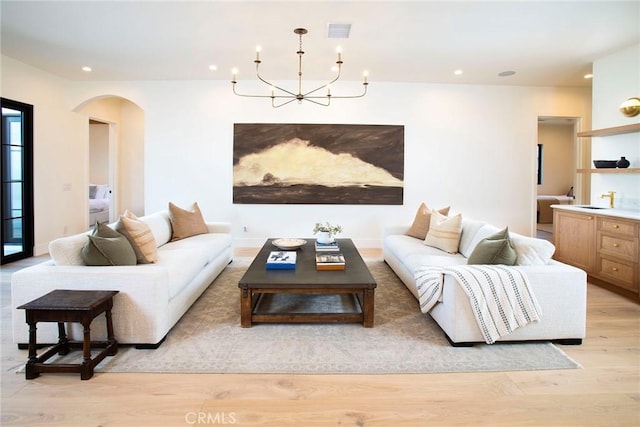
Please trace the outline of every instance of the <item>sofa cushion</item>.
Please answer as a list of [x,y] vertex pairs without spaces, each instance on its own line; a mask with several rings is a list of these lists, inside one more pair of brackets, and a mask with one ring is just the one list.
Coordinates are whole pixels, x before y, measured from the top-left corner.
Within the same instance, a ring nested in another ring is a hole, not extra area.
[[88,241],[82,249],[81,256],[85,264],[89,266],[135,265],[137,262],[135,253],[126,237],[111,228],[105,224],[97,223],[92,234],[88,235]]
[[467,218],[463,218],[462,225],[462,229],[458,251],[468,258],[474,248],[470,246],[472,241],[477,233],[487,222],[475,220]]
[[150,228],[158,248],[170,241],[172,233],[172,228],[168,210],[153,213],[139,218],[141,220],[145,222]]
[[172,299],[182,291],[186,286],[190,284],[199,273],[211,262],[220,255],[231,242],[231,236],[227,234],[208,233],[169,243],[158,249],[158,260],[157,264],[166,268],[169,276],[169,298]]
[[[417,238],[423,240],[425,239],[429,229],[430,223],[431,214],[432,210],[425,205],[423,202],[419,207],[417,211],[413,222],[410,228],[406,233],[406,235]],[[446,216],[449,213],[450,207],[445,207],[437,210],[437,211]]]
[[517,258],[517,254],[513,244],[509,236],[508,228],[505,229],[480,241],[468,258],[467,264],[495,264],[514,265]]
[[190,210],[186,210],[179,207],[170,202],[169,205],[169,210],[172,229],[172,234],[171,241],[175,241],[196,235],[207,233],[208,229],[205,222],[198,205],[196,201],[192,206]]
[[443,266],[462,265],[466,264],[466,258],[459,254],[451,254],[433,247],[425,246],[423,241],[406,235],[387,235],[384,241],[385,250],[393,254],[409,271],[414,272],[419,268],[423,266]]
[[49,243],[48,248],[49,253],[55,265],[85,265],[81,255],[82,248],[86,245],[88,232],[60,238],[54,240]]
[[119,221],[115,224],[115,229],[127,238],[135,252],[138,263],[143,264],[152,263],[157,261],[157,245],[154,237],[148,224],[139,219],[137,216],[128,210],[125,210],[124,214],[120,216]]
[[430,223],[430,227],[425,240],[425,245],[437,248],[449,253],[457,253],[462,227],[462,215],[458,214],[452,217],[447,217],[441,214],[437,211],[432,211]]

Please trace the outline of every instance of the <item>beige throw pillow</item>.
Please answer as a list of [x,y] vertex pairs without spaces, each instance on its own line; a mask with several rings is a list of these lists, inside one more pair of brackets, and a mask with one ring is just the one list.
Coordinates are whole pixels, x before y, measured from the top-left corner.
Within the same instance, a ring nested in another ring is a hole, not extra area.
[[157,247],[157,243],[153,234],[148,224],[140,220],[136,215],[126,209],[124,213],[120,218],[116,225],[116,230],[125,236],[133,248],[136,256],[138,264],[144,264],[157,262],[158,256]]
[[462,215],[458,214],[452,217],[448,217],[441,214],[437,211],[432,211],[430,222],[430,227],[424,242],[425,245],[434,247],[449,253],[457,253],[462,229]]
[[170,219],[172,227],[172,236],[171,241],[175,241],[199,234],[204,234],[208,232],[208,229],[205,222],[198,205],[195,201],[190,210],[186,210],[179,207],[170,202],[169,205]]
[[[412,225],[408,231],[407,231],[406,235],[417,238],[424,241],[429,230],[431,215],[432,210],[423,203],[419,207],[417,211]],[[446,216],[449,213],[450,207],[445,207],[438,210],[438,212]]]

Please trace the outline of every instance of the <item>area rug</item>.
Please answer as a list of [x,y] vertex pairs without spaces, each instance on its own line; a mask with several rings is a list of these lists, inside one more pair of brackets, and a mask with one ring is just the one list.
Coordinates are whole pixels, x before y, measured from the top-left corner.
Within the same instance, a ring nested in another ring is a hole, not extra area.
[[[239,291],[237,284],[246,269],[246,263],[233,262],[212,284],[170,332],[162,345],[156,350],[139,350],[129,346],[122,346],[115,357],[108,357],[97,367],[96,372],[232,373],[356,374],[427,373],[529,370],[578,368],[580,366],[551,343],[535,343],[479,345],[469,348],[455,348],[450,346],[441,330],[429,316],[421,313],[416,300],[387,265],[381,261],[368,262],[369,267],[378,284],[375,305],[375,327],[366,329],[359,324],[256,324],[250,328],[240,328]],[[335,304],[341,301],[324,300],[318,304]]]

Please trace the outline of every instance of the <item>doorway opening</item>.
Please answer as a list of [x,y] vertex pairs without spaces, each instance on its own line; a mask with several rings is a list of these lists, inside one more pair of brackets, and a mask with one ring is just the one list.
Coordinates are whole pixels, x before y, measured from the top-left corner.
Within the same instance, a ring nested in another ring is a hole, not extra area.
[[16,101],[2,98],[1,103],[2,116],[0,157],[2,182],[1,211],[1,265],[33,256],[34,236],[33,188],[33,106]]
[[99,120],[89,119],[89,227],[94,227],[97,222],[104,223],[113,222],[112,214],[114,210],[112,205],[113,201],[112,192],[113,185],[112,178],[113,174],[112,172],[113,162],[111,138],[112,130],[110,124]]
[[581,184],[577,178],[576,170],[578,163],[577,130],[578,118],[572,117],[538,117],[537,161],[536,180],[537,184],[536,197],[536,236],[553,242],[553,212],[552,205],[567,204],[574,204],[578,195],[580,194]]

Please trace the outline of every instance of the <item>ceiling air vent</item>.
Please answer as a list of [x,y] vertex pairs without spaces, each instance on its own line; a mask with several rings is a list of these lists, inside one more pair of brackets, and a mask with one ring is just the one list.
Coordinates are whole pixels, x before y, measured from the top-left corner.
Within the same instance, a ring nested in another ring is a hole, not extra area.
[[343,39],[349,38],[350,31],[351,27],[351,24],[343,24],[329,23],[328,28],[327,34],[328,38],[345,38]]

